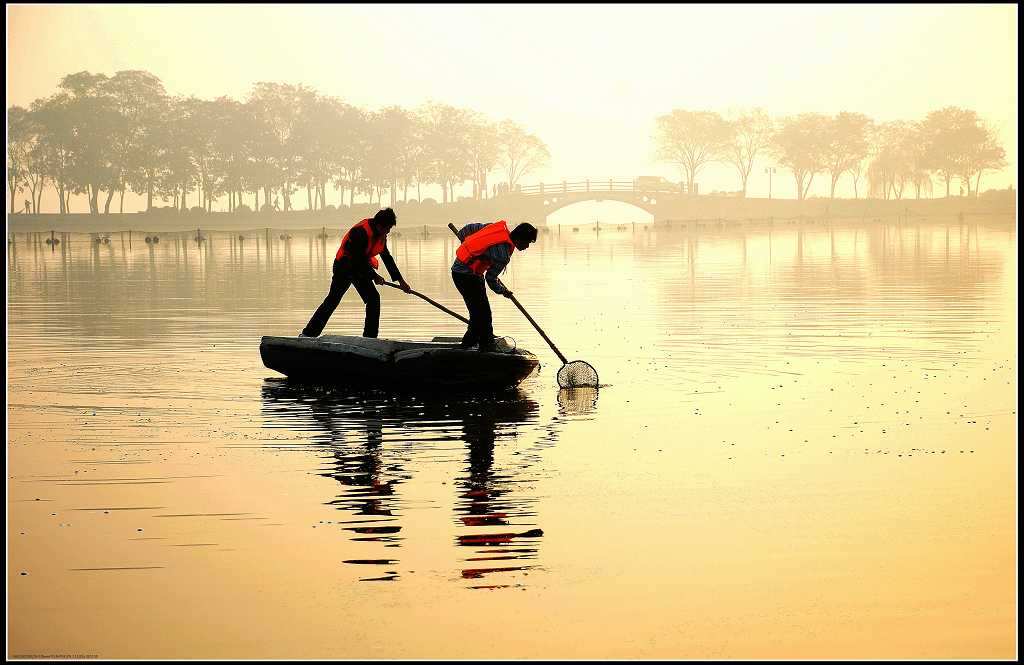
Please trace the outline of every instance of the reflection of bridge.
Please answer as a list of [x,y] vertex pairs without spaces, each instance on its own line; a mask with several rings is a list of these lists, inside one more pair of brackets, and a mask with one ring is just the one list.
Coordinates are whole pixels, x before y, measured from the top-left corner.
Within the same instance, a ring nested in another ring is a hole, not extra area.
[[607,178],[555,183],[545,183],[516,187],[514,194],[533,207],[545,217],[557,210],[566,206],[586,201],[602,201],[609,200],[627,203],[642,209],[657,217],[668,208],[675,208],[688,196],[686,183],[675,184],[658,178],[637,178],[633,179]]

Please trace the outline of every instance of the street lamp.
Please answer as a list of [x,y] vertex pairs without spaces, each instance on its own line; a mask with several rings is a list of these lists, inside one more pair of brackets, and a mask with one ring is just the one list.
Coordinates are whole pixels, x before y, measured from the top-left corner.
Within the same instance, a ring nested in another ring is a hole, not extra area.
[[765,167],[765,173],[769,175],[769,199],[773,198],[772,197],[771,192],[771,186],[772,174],[776,172],[776,167]]

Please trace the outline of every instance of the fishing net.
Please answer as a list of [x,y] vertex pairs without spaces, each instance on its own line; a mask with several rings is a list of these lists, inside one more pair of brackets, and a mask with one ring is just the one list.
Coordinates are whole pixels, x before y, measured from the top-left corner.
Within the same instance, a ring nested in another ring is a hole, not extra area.
[[579,360],[575,360],[562,366],[558,372],[557,379],[560,388],[591,387],[598,388],[598,375],[596,369],[587,362]]

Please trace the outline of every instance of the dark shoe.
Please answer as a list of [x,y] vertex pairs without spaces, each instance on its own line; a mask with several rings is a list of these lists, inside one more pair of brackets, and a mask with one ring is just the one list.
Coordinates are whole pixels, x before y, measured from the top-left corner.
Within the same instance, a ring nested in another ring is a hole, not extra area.
[[309,335],[304,332],[300,332],[299,336],[297,337],[304,338],[315,338],[319,336],[313,335]]
[[497,346],[492,342],[490,343],[480,343],[478,350],[481,352],[497,352]]

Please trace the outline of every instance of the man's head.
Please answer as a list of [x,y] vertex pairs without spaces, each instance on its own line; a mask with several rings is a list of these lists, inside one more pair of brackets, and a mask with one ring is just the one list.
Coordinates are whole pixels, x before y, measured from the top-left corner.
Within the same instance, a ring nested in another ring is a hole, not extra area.
[[397,223],[397,218],[393,209],[389,207],[378,211],[371,220],[371,224],[377,234],[382,234],[387,235],[390,231]]
[[530,245],[536,241],[538,233],[537,229],[529,223],[521,223],[510,232],[510,236],[516,248],[521,251],[527,249]]

